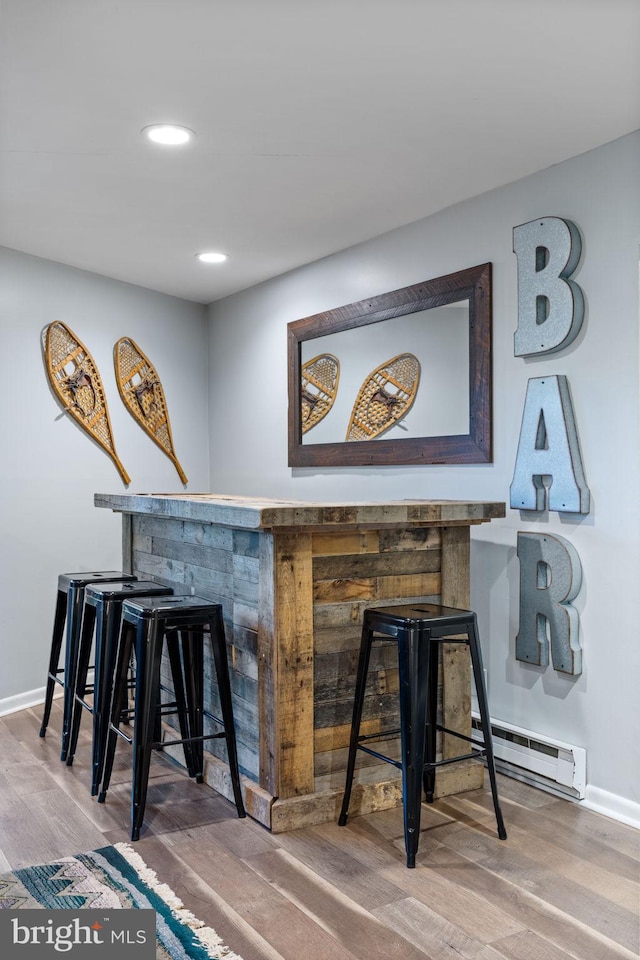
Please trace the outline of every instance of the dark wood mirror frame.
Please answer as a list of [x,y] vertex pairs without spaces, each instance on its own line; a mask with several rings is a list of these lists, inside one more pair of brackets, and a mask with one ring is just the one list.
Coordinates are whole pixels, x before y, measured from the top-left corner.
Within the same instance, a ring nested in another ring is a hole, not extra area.
[[[492,462],[492,379],[491,346],[492,312],[491,263],[486,263],[445,276],[423,282],[295,321],[288,324],[289,467],[479,463]],[[469,313],[469,434],[328,443],[302,443],[301,418],[301,344],[305,341],[468,299]]]

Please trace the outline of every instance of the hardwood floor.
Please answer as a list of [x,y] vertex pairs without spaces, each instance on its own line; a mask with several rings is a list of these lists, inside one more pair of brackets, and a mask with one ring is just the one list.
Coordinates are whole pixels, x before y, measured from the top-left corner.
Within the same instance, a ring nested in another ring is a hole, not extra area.
[[[354,818],[342,829],[332,823],[274,836],[253,820],[237,820],[234,806],[205,785],[195,785],[174,763],[158,754],[153,763],[143,837],[134,848],[199,918],[209,924],[246,960],[536,960],[608,960],[639,957],[640,832],[510,779],[500,777],[501,802],[509,837],[505,843],[497,840],[490,793],[476,791],[423,806],[421,839],[416,870],[405,869],[400,809]],[[0,871],[128,840],[130,755],[125,744],[119,749],[107,802],[100,806],[88,795],[89,724],[85,719],[73,768],[60,763],[60,710],[57,703],[46,739],[39,739],[40,710],[26,710],[0,719]]]

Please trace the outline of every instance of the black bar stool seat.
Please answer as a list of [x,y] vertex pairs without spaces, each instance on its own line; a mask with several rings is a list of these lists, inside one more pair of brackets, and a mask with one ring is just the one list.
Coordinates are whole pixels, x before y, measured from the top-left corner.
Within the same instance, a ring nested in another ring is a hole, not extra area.
[[[127,600],[122,605],[122,627],[118,644],[117,660],[103,780],[97,802],[104,802],[109,785],[118,735],[133,744],[131,816],[131,841],[139,839],[145,811],[151,753],[155,746],[183,744],[188,774],[199,782],[204,781],[204,759],[203,742],[208,739],[225,738],[233,792],[239,818],[246,816],[241,793],[225,636],[221,605],[198,597],[180,597]],[[178,708],[181,738],[161,743],[154,738],[154,727],[160,702],[160,666],[164,638],[168,645],[174,689],[179,702],[178,691],[183,685],[186,713]],[[218,733],[204,736],[204,674],[203,651],[205,629],[209,632],[223,718],[210,717],[223,729]],[[135,651],[136,673],[133,718],[133,737],[129,738],[120,729],[120,718],[127,687],[127,673],[132,646]]]
[[[436,767],[474,758],[484,758],[488,768],[499,839],[507,839],[498,797],[490,721],[476,616],[474,612],[427,602],[418,603],[366,609],[364,613],[344,796],[338,824],[343,827],[347,821],[357,750],[362,751],[401,769],[404,819],[405,847],[408,867],[414,867],[419,841],[421,803],[423,787],[427,802],[434,802]],[[397,761],[372,749],[366,743],[389,738],[391,734],[359,736],[372,643],[378,641],[397,642],[399,675],[400,725],[401,760]],[[441,642],[468,644],[470,652],[483,736],[483,743],[437,724],[438,653]],[[470,752],[460,756],[436,760],[436,734],[438,730],[472,744]]]
[[[117,570],[108,571],[65,573],[58,576],[57,596],[46,688],[44,712],[39,736],[44,738],[48,725],[56,683],[63,687],[63,716],[61,760],[66,760],[71,729],[80,635],[83,610],[85,589],[88,584],[104,581],[136,581],[136,577]],[[66,623],[66,640],[64,666],[60,668],[60,659],[62,644],[65,634]]]
[[[72,724],[66,760],[68,766],[72,765],[77,745],[83,709],[88,710],[93,716],[92,755],[92,776],[91,795],[95,796],[98,792],[103,770],[113,683],[118,636],[120,631],[122,606],[125,600],[149,597],[164,597],[173,595],[172,588],[147,580],[137,580],[128,582],[110,581],[98,584],[88,584],[85,589],[84,611],[80,638]],[[92,688],[87,686],[87,675],[95,629],[95,657],[94,680]],[[93,692],[92,702],[88,703],[85,698],[89,689]]]

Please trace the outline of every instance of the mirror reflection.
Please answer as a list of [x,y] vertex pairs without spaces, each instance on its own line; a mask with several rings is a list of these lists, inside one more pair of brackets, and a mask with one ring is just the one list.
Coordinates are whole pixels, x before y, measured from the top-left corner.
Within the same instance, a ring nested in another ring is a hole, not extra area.
[[316,467],[491,462],[491,263],[484,263],[293,321],[287,324],[288,378],[288,437],[290,467]]
[[[365,442],[376,437],[381,440],[469,434],[469,304],[465,300],[312,339],[301,343],[301,405],[302,443]],[[462,376],[452,378],[451,371],[462,371]]]

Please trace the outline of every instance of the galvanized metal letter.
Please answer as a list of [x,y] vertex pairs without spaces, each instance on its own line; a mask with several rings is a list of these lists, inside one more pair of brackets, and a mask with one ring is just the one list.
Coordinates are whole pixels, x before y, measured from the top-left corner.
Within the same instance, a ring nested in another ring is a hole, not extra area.
[[562,537],[545,534],[519,532],[517,536],[517,553],[520,563],[520,617],[519,630],[516,640],[516,658],[521,661],[542,666],[549,665],[549,646],[554,669],[573,675],[582,673],[582,652],[579,640],[579,614],[571,603],[580,590],[582,579],[581,563],[577,552],[570,542]]
[[581,239],[577,227],[569,221],[556,217],[546,217],[517,226],[513,230],[513,249],[517,257],[518,277],[518,327],[514,336],[514,356],[524,356],[554,352],[570,344],[580,330],[584,314],[584,302],[581,288],[568,278],[576,268],[581,254]]
[[565,375],[531,378],[528,383],[513,480],[510,489],[510,508],[543,511],[548,501],[548,510],[586,514],[590,511],[590,493],[586,484],[567,379]]

